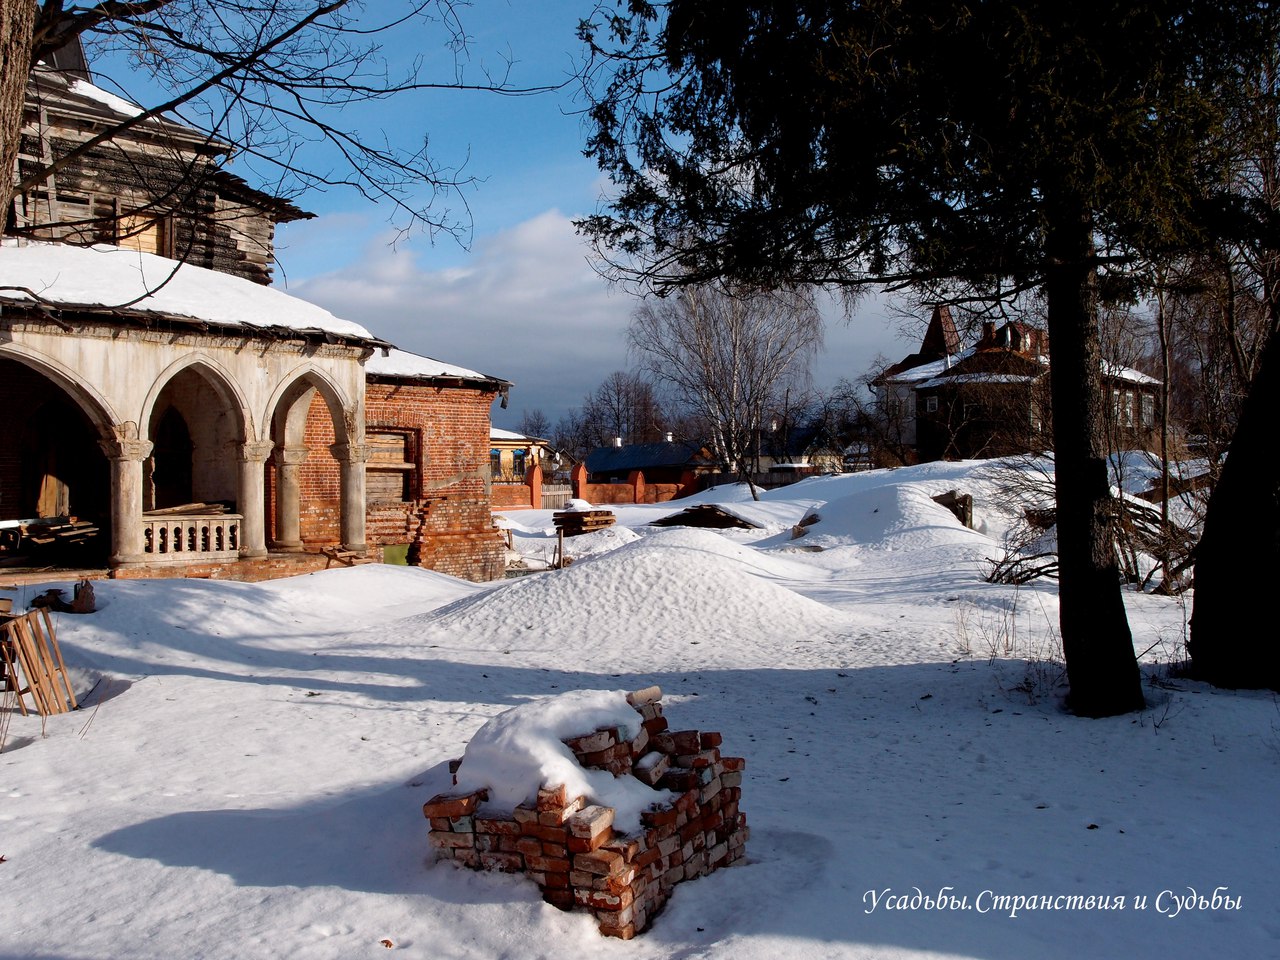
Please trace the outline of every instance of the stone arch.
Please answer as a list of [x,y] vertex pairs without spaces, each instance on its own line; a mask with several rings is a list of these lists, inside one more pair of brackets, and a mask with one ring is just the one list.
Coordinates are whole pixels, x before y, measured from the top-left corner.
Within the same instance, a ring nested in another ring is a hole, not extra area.
[[309,364],[292,370],[272,394],[267,406],[268,423],[264,424],[263,436],[271,436],[277,445],[293,445],[301,441],[308,412],[317,393],[329,412],[337,444],[357,442],[363,437],[363,425],[355,423],[354,404],[331,378],[318,368]]
[[70,397],[93,425],[103,440],[121,435],[123,422],[110,403],[95,387],[84,381],[76,371],[50,356],[19,343],[0,344],[0,359],[11,359],[31,369],[51,381]]
[[40,563],[101,564],[109,551],[113,521],[111,468],[102,443],[131,430],[132,424],[121,424],[107,401],[96,389],[58,361],[12,343],[0,351],[0,407],[8,417],[7,456],[0,457],[0,520],[27,520],[73,516],[94,526],[96,534],[74,544],[50,546]]
[[145,402],[140,423],[140,437],[154,445],[144,469],[143,508],[171,507],[195,501],[235,503],[243,513],[246,505],[241,501],[254,494],[243,491],[240,467],[245,443],[251,438],[252,423],[246,412],[246,406],[233,378],[212,359],[196,354],[169,365],[152,385]]
[[148,423],[155,417],[157,402],[162,392],[171,381],[189,368],[198,373],[218,396],[219,400],[231,410],[235,419],[237,439],[241,442],[252,441],[255,437],[255,422],[249,411],[249,406],[235,376],[228,369],[215,359],[199,352],[195,352],[179,359],[168,365],[156,378],[148,392],[140,416],[140,423]]
[[363,424],[358,400],[349,398],[327,374],[311,365],[296,368],[274,393],[269,408],[274,470],[268,476],[268,499],[271,503],[269,540],[277,550],[297,550],[334,545],[363,549],[365,525]]

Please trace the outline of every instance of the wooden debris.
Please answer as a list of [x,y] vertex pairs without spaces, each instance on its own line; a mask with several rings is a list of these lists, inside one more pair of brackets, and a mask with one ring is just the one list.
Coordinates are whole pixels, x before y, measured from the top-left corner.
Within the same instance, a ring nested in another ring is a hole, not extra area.
[[213,516],[220,515],[230,512],[226,504],[218,502],[198,502],[169,507],[152,509],[144,512],[144,517],[185,516]]
[[650,525],[657,526],[684,526],[717,529],[739,528],[746,529],[760,529],[759,525],[734,514],[718,505],[712,504],[701,504],[688,507],[677,513],[652,521]]
[[3,663],[8,685],[16,692],[20,714],[28,715],[24,696],[30,694],[41,717],[66,712],[79,706],[66,675],[64,663],[48,611],[39,609],[0,623],[0,659]]
[[576,536],[613,526],[616,521],[616,515],[610,510],[590,510],[588,511],[565,511],[553,513],[553,521],[556,529],[566,536]]
[[355,551],[346,550],[336,547],[323,547],[320,552],[327,558],[326,569],[335,561],[347,566],[351,566],[377,562],[375,559]]

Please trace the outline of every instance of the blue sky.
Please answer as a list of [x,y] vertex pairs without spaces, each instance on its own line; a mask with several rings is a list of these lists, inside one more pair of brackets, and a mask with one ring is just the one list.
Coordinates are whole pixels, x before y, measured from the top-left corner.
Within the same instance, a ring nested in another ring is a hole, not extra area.
[[[480,181],[460,195],[442,198],[445,206],[469,209],[473,231],[466,249],[448,237],[412,236],[395,244],[387,213],[353,191],[309,192],[297,201],[317,219],[281,226],[277,236],[277,284],[369,329],[403,348],[514,381],[508,410],[494,409],[494,425],[513,429],[525,409],[542,409],[553,424],[613,371],[628,367],[624,332],[636,299],[603,281],[590,266],[590,251],[576,235],[571,221],[597,210],[608,183],[582,151],[585,134],[573,85],[555,93],[520,97],[451,90],[405,96],[340,120],[374,137],[382,130],[412,138],[428,137],[432,154],[443,166],[462,167]],[[555,84],[569,78],[580,51],[574,28],[591,10],[591,0],[543,0],[537,3],[480,0],[458,11],[470,39],[467,80],[513,65],[509,79],[516,87]],[[915,349],[876,301],[867,301],[846,325],[833,306],[825,351],[815,365],[815,385],[823,387],[863,374],[878,353],[897,358]],[[425,72],[435,80],[453,75],[453,61],[439,29],[418,25],[388,35],[387,55],[393,63],[422,55]],[[395,4],[370,0],[371,13],[385,15]],[[925,317],[914,327],[914,339],[923,333]]]

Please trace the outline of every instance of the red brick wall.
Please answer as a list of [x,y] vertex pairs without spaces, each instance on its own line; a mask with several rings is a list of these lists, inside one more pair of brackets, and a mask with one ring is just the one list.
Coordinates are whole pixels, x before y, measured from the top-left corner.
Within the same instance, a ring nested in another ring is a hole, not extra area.
[[523,484],[497,483],[492,485],[492,509],[531,509],[532,492],[530,486]]
[[298,468],[301,493],[300,528],[303,543],[315,546],[333,545],[341,543],[341,464],[333,457],[329,447],[336,442],[334,428],[328,407],[318,391],[312,399],[306,420],[304,438],[309,452],[306,461]]
[[369,505],[367,540],[372,545],[416,543],[410,559],[427,568],[472,580],[490,580],[501,576],[504,568],[504,543],[492,524],[489,483],[490,409],[494,393],[472,388],[415,386],[369,383],[366,390],[366,429],[408,430],[414,432],[417,463],[411,489],[412,501]]

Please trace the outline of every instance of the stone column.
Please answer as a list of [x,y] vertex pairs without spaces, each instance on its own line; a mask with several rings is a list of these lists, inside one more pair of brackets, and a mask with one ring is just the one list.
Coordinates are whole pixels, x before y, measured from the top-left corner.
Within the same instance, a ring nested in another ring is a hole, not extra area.
[[331,454],[340,462],[341,492],[341,536],[343,549],[364,553],[366,549],[366,519],[365,464],[368,457],[368,449],[365,444],[337,443],[330,446]]
[[145,562],[142,522],[143,463],[151,454],[153,445],[150,441],[117,438],[98,441],[100,447],[110,461],[111,518],[112,527],[109,563],[112,567]]
[[274,451],[274,460],[276,471],[275,509],[275,534],[273,548],[287,552],[301,552],[303,548],[300,527],[301,493],[300,482],[300,465],[306,461],[309,452],[306,447],[280,447]]
[[242,559],[261,558],[267,555],[265,539],[265,498],[264,465],[274,446],[271,441],[250,441],[241,445],[239,452],[239,485],[237,501],[238,512],[242,515],[239,554]]

